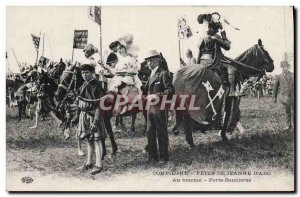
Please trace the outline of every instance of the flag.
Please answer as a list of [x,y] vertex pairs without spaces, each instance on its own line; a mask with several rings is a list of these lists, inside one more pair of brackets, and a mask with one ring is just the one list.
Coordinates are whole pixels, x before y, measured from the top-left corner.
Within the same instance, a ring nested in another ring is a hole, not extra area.
[[191,30],[190,26],[187,25],[187,23],[186,19],[182,17],[183,18],[178,19],[178,35],[179,39],[185,39],[189,38],[193,35]]
[[88,30],[74,30],[74,37],[73,48],[84,49],[84,48],[87,44],[88,34]]
[[178,25],[177,23],[179,30],[186,27],[187,23],[186,24],[186,19],[182,17],[183,18],[178,19]]
[[101,6],[89,6],[88,11],[88,17],[95,22],[101,26]]
[[33,42],[34,45],[37,51],[39,50],[40,37],[38,37],[33,34],[31,34]]
[[50,59],[49,59],[45,57],[41,56],[38,63],[38,66],[43,68],[44,67],[49,63]]
[[191,30],[189,26],[179,29],[178,35],[179,37],[179,39],[185,39],[189,38],[193,35]]

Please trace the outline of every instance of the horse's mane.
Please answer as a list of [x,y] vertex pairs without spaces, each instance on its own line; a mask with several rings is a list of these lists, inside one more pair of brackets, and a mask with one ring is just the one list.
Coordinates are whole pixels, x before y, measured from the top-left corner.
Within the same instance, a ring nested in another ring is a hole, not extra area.
[[249,60],[253,58],[253,54],[257,54],[257,52],[258,48],[257,50],[258,45],[254,45],[254,46],[248,49],[236,58],[234,59],[236,60],[245,63],[243,62],[248,62]]
[[235,59],[237,61],[242,63],[247,66],[238,65],[240,64],[235,64],[235,66],[241,74],[245,80],[251,76],[261,76],[266,73],[265,72],[265,71],[269,72],[273,71],[274,68],[273,61],[269,54],[263,47],[263,45],[261,45],[257,44],[245,51]]

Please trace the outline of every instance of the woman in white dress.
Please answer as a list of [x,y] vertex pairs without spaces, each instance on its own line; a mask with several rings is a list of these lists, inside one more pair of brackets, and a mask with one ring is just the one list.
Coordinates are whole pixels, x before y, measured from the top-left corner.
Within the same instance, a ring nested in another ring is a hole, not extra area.
[[[116,41],[116,49],[118,57],[118,61],[114,68],[103,65],[113,76],[109,84],[108,91],[116,93],[121,92],[122,95],[128,96],[128,104],[132,102],[135,98],[137,96],[141,97],[142,93],[141,89],[142,83],[138,76],[139,71],[141,66],[137,60],[134,54],[129,53],[133,51],[132,49],[132,40],[129,42],[122,38]],[[121,114],[125,112],[127,109],[126,107],[122,109]]]

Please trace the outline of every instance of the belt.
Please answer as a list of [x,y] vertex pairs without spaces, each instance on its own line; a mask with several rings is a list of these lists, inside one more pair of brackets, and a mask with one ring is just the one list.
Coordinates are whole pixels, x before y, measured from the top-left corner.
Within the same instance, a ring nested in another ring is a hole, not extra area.
[[80,108],[79,107],[80,111],[85,112],[93,112],[94,111],[95,113],[95,109],[93,108]]

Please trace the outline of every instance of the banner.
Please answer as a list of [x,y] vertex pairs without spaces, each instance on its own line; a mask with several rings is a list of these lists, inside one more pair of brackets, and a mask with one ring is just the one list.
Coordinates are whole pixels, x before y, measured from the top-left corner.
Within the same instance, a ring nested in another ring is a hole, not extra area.
[[178,35],[179,33],[179,38],[181,39],[185,39],[189,38],[193,35],[189,26],[186,27],[181,29],[180,28]]
[[85,49],[84,48],[87,44],[88,34],[88,30],[74,30],[74,37],[73,48],[81,49]]
[[101,6],[89,6],[88,11],[88,17],[95,22],[101,26]]
[[45,57],[41,56],[39,60],[38,65],[40,67],[45,67],[49,62],[51,60]]
[[188,26],[185,18],[180,18],[178,21],[178,35],[179,39],[185,39],[189,38],[193,35],[190,27]]
[[38,37],[33,34],[31,34],[33,42],[34,45],[37,51],[39,50],[40,37]]

